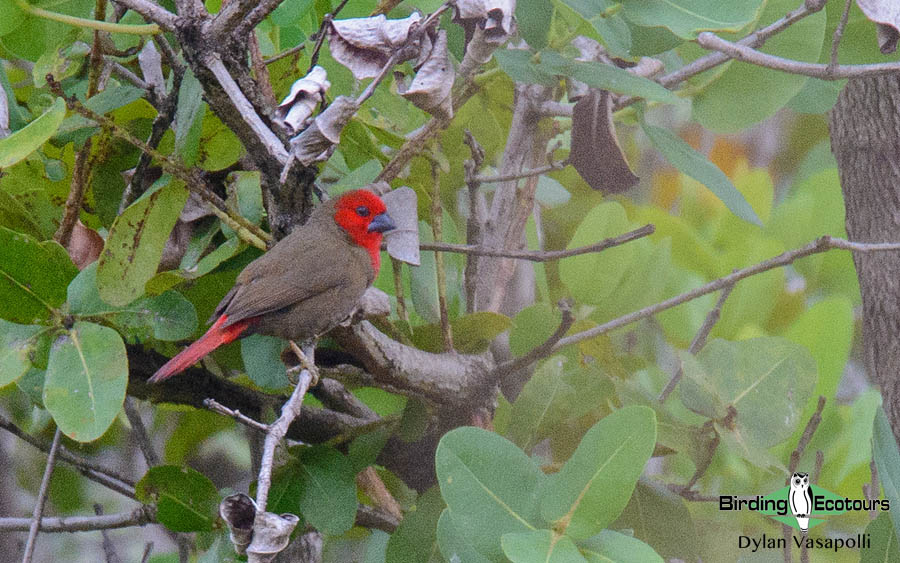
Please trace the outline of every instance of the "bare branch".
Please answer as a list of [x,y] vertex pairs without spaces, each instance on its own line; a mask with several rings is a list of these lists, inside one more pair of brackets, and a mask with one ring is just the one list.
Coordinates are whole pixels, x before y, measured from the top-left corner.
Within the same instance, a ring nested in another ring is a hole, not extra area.
[[288,162],[289,154],[280,140],[262,120],[231,75],[220,58],[214,54],[208,54],[204,60],[204,64],[213,74],[231,101],[246,123],[266,148],[269,154],[283,165]]
[[767,260],[746,268],[738,270],[728,275],[710,282],[693,290],[633,312],[588,330],[560,339],[554,350],[592,338],[654,315],[660,312],[697,298],[703,295],[717,291],[742,279],[779,267],[785,266],[800,258],[837,248],[862,252],[900,251],[900,243],[859,243],[825,235],[802,247],[786,252]]
[[[452,329],[450,325],[446,286],[446,273],[442,253],[435,253],[435,261],[436,277],[441,333],[445,352],[450,352],[454,350]],[[440,189],[440,172],[438,163],[432,159],[431,170],[433,190],[431,211],[432,219],[432,229],[434,241],[438,243],[442,242],[442,218],[443,212]]]
[[47,460],[45,469],[39,489],[38,495],[30,525],[22,563],[30,563],[32,560],[37,537],[46,500],[50,482],[54,468],[62,434],[57,426]]
[[238,410],[232,410],[211,398],[208,398],[203,401],[203,405],[209,409],[220,414],[233,418],[237,421],[249,427],[261,432],[266,433],[269,429],[268,425],[259,422],[243,414]]
[[726,55],[731,58],[764,67],[791,73],[827,80],[834,80],[894,73],[900,70],[900,63],[886,63],[832,66],[831,63],[825,64],[808,63],[767,54],[749,47],[722,39],[711,32],[701,32],[697,38],[698,44],[704,48],[717,51]]
[[133,10],[143,16],[146,20],[151,21],[157,24],[166,31],[175,31],[176,15],[163,8],[154,2],[147,0],[116,0],[117,3]]
[[853,0],[846,0],[843,12],[833,35],[831,49],[830,60],[828,66],[829,72],[833,72],[838,65],[838,55],[839,45],[848,21],[849,13]]
[[[121,563],[121,559],[116,551],[107,529],[100,530],[102,537],[102,547],[105,557],[106,563]],[[93,507],[96,516],[103,516],[103,507],[98,503],[94,503]]]
[[548,356],[552,353],[556,344],[566,333],[571,327],[575,321],[575,317],[571,309],[571,303],[562,300],[558,303],[558,307],[562,314],[562,318],[560,324],[552,335],[543,343],[522,356],[498,365],[494,371],[494,377],[501,381],[505,376],[515,373]]
[[[800,459],[813,436],[822,419],[822,414],[826,401],[825,396],[820,396],[818,400],[817,407],[815,411],[807,423],[795,449],[791,452],[788,471],[789,476],[796,472]],[[818,479],[814,477],[815,482]]]
[[134,399],[126,396],[124,403],[124,410],[131,426],[133,434],[145,459],[148,469],[160,464],[159,458],[154,449],[140,415],[134,403]]
[[551,171],[562,170],[568,163],[565,161],[557,161],[546,165],[529,170],[524,170],[518,173],[492,176],[476,176],[475,180],[480,183],[489,183],[509,181],[541,175]]
[[[232,0],[224,3],[222,8],[212,21],[207,24],[203,32],[206,37],[213,38],[224,38],[234,30],[257,3],[253,0]],[[278,6],[277,2],[273,8]]]
[[270,57],[263,60],[263,62],[267,65],[271,64],[283,58],[296,54],[305,49],[306,45],[305,42]]
[[440,252],[452,252],[470,255],[498,257],[526,260],[536,262],[547,262],[584,254],[599,252],[652,234],[656,229],[651,223],[642,227],[615,237],[607,238],[588,246],[565,250],[551,251],[533,251],[497,250],[484,248],[479,246],[444,243],[420,243],[420,250],[428,250]]
[[[688,350],[693,355],[697,355],[704,345],[712,329],[719,320],[721,311],[724,304],[734,287],[734,285],[730,285],[725,287],[721,292],[715,305],[709,312],[700,328],[691,343]],[[659,396],[658,401],[663,404],[683,376],[683,366],[680,364],[677,370]]]
[[[141,506],[131,511],[115,514],[97,516],[67,517],[45,517],[40,520],[40,531],[49,533],[95,531],[105,529],[115,529],[136,526],[142,526],[155,521],[155,511],[149,506]],[[24,531],[28,530],[31,523],[31,518],[13,518],[1,517],[0,522],[0,531],[5,532]]]
[[[93,462],[71,453],[63,446],[59,446],[58,457],[76,468],[88,478],[104,486],[131,498],[135,499],[134,483],[125,477],[116,473]],[[51,445],[26,433],[11,421],[0,414],[0,427],[11,433],[37,449],[46,452],[50,451]]]

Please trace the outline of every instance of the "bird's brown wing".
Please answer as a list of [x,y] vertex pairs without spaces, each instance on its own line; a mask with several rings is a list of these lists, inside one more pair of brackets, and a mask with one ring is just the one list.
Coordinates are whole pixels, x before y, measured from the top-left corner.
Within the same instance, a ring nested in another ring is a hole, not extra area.
[[347,273],[359,270],[360,250],[364,256],[366,251],[352,247],[342,239],[336,245],[334,235],[319,229],[308,229],[300,228],[245,268],[236,281],[236,285],[217,306],[214,316],[228,314],[227,326],[241,320],[273,312],[309,299],[348,284]]

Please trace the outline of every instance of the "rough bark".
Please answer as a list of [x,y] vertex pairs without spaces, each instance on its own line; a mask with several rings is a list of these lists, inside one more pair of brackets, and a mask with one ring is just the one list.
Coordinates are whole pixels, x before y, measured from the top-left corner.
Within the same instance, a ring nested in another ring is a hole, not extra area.
[[[860,242],[883,242],[900,240],[900,109],[900,74],[849,80],[831,114],[831,148],[837,158],[846,210],[846,227],[850,240]],[[881,387],[884,407],[896,437],[900,439],[900,299],[900,252],[880,252],[876,253],[853,253],[863,304],[863,339],[865,366],[870,378]]]

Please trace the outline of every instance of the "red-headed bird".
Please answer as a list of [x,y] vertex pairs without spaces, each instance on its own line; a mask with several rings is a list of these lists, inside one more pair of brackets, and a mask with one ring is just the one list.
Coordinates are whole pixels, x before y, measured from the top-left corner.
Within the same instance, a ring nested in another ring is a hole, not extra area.
[[354,190],[317,206],[307,221],[246,267],[238,276],[235,284],[218,305],[211,319],[216,321],[202,337],[167,362],[149,379],[151,383],[159,382],[183,371],[220,346],[241,337],[256,333],[300,341],[319,336],[337,325],[352,313],[362,295],[376,277],[380,264],[380,247],[384,233],[395,228],[383,201],[369,190]]

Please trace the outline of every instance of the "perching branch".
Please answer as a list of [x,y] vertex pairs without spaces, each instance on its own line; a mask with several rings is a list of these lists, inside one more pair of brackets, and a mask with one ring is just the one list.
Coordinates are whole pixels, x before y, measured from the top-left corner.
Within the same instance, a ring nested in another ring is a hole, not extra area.
[[764,53],[739,43],[733,43],[723,39],[710,32],[701,32],[697,38],[698,44],[707,49],[717,51],[731,58],[775,70],[827,80],[835,80],[893,73],[900,71],[900,63],[886,63],[847,65],[840,65],[809,63],[798,61]]
[[203,401],[203,405],[209,409],[220,414],[233,418],[238,422],[248,427],[264,433],[268,431],[268,425],[259,422],[245,415],[238,410],[228,408],[210,397]]
[[571,303],[564,300],[559,302],[558,307],[561,312],[562,316],[561,322],[553,334],[542,344],[533,349],[526,354],[497,366],[493,373],[497,380],[501,380],[508,375],[515,373],[548,356],[551,354],[556,344],[566,333],[574,323],[575,317],[571,309]]
[[554,352],[566,346],[599,336],[621,327],[652,316],[660,312],[707,294],[717,291],[735,283],[740,280],[775,268],[785,266],[800,258],[835,249],[841,249],[862,252],[900,251],[900,243],[858,243],[826,235],[815,240],[802,247],[784,253],[749,267],[738,270],[726,276],[717,279],[695,289],[623,316],[582,332],[561,339],[554,348]]
[[133,10],[143,16],[146,20],[151,21],[159,25],[164,31],[174,31],[177,16],[153,2],[149,0],[116,0],[117,3]]

